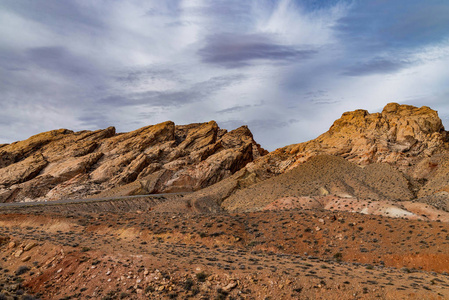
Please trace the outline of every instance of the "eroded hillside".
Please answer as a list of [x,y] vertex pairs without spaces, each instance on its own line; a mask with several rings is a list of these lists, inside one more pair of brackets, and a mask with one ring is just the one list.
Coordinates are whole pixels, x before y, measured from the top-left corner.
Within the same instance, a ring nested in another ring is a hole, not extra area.
[[449,235],[449,224],[414,220],[405,220],[341,212],[335,213],[319,210],[282,210],[247,213],[198,214],[194,213],[166,213],[134,211],[125,213],[69,211],[62,213],[25,212],[13,214],[0,214],[0,295],[21,297],[25,291],[41,299],[260,299],[446,299],[449,295]]
[[[392,210],[399,212],[391,216],[430,217],[434,215],[446,218],[444,211],[449,210],[449,166],[446,161],[449,156],[447,134],[436,111],[426,107],[416,107],[392,103],[387,105],[381,113],[369,113],[363,110],[345,113],[332,126],[329,131],[311,141],[278,149],[251,163],[231,177],[217,184],[192,195],[192,199],[222,203],[223,208],[228,210],[249,211],[265,209],[270,203],[285,203],[274,207],[309,207],[303,202],[318,203],[316,207],[337,209],[368,213]],[[336,205],[338,201],[346,202],[344,206]],[[292,200],[300,204],[287,205]],[[384,201],[379,204],[372,204],[373,201]],[[305,197],[315,197],[309,201]]]
[[124,195],[186,191],[194,191],[215,183],[231,175],[255,159],[267,153],[254,140],[248,128],[244,126],[230,132],[219,128],[215,122],[177,126],[172,121],[146,127],[127,133],[117,134],[113,127],[102,130],[74,132],[64,129],[41,133],[26,140],[0,147],[0,202],[8,202],[54,200],[65,198],[84,198],[90,196]]

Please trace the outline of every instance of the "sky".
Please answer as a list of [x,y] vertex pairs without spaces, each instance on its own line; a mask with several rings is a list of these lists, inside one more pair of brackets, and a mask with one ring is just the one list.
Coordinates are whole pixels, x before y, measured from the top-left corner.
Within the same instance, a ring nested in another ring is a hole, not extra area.
[[286,145],[307,141],[326,131],[343,112],[358,109],[379,112],[389,102],[421,106],[425,105],[437,110],[445,126],[449,127],[449,1],[445,0],[231,0],[14,0],[0,0],[0,143],[10,143],[44,131],[65,128],[76,131],[93,130],[114,126],[119,133],[170,120],[180,125],[215,120],[221,128],[231,130],[247,124],[258,143],[270,151]]

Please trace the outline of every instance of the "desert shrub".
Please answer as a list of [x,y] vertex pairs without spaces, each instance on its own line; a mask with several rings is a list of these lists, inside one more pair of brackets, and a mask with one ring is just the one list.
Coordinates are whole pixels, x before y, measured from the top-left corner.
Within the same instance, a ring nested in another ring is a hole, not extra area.
[[125,292],[124,292],[120,293],[119,299],[120,297],[120,299],[124,299],[130,296],[129,295],[129,294]]
[[217,291],[217,297],[216,295],[215,300],[225,300],[227,298],[228,294],[229,293],[220,288],[218,288]]
[[259,244],[261,244],[257,241],[253,241],[255,240],[252,241],[248,243],[248,247],[253,247]]
[[194,284],[193,280],[191,278],[187,278],[184,284],[183,285],[184,289],[190,291],[188,290],[192,290],[191,289]]
[[208,276],[205,272],[200,272],[196,274],[196,277],[199,282],[204,282]]
[[342,253],[338,252],[333,255],[335,256],[333,256],[336,261],[339,262],[342,260]]
[[17,269],[16,274],[17,275],[21,275],[29,271],[31,269],[27,266],[21,266]]

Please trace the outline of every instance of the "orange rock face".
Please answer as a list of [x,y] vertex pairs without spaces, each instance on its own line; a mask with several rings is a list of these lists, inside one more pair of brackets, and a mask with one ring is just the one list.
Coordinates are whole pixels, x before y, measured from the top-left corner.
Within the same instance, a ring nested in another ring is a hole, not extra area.
[[437,112],[425,106],[419,108],[407,105],[400,105],[393,102],[385,106],[381,113],[369,113],[364,110],[360,110],[344,113],[340,119],[336,120],[329,130],[316,139],[309,142],[288,146],[277,150],[294,155],[294,162],[301,162],[315,154],[328,154],[341,156],[359,164],[367,164],[375,162],[401,163],[408,162],[410,157],[422,156],[430,156],[440,149],[448,138]]
[[412,106],[390,103],[379,113],[372,113],[362,110],[344,113],[341,118],[334,122],[329,131],[310,141],[280,148],[249,164],[242,170],[223,183],[223,187],[228,187],[221,198],[216,196],[218,188],[210,192],[210,196],[220,202],[225,209],[236,210],[254,210],[261,209],[273,201],[281,197],[303,197],[332,195],[345,198],[349,196],[358,199],[406,201],[415,200],[449,211],[449,150],[448,136],[436,111],[426,107],[417,108]]
[[75,132],[63,129],[42,133],[25,140],[0,147],[0,202],[53,200],[72,197],[104,196],[185,191],[192,191],[203,188],[231,175],[250,162],[267,153],[254,140],[251,133],[247,127],[241,127],[230,132],[219,128],[215,122],[177,126],[172,121],[146,127],[127,133],[116,134],[113,127],[102,130]]
[[440,156],[447,152],[449,137],[442,124],[437,112],[425,106],[420,108],[408,105],[400,105],[393,102],[385,106],[381,113],[369,113],[365,110],[359,110],[344,113],[340,119],[336,120],[328,131],[315,139],[307,142],[291,145],[278,149],[247,167],[250,172],[256,173],[263,179],[270,177],[274,174],[280,174],[292,169],[318,155],[325,154],[343,157],[347,160],[363,166],[373,163],[389,163],[408,175],[418,180],[427,177],[440,163],[440,159],[433,159],[426,164],[416,165],[426,158]]

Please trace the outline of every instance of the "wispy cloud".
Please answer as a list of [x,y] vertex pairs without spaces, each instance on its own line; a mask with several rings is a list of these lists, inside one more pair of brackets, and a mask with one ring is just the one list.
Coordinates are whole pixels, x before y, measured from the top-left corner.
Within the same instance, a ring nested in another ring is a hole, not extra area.
[[279,44],[274,41],[267,35],[255,34],[240,35],[227,33],[229,34],[215,34],[206,38],[206,46],[198,51],[203,62],[218,65],[229,68],[238,68],[251,65],[253,63],[265,63],[288,62],[297,61],[312,58],[318,51],[315,49],[299,49],[298,47]]
[[362,63],[358,63],[346,69],[342,74],[350,76],[359,76],[375,74],[389,74],[397,72],[412,65],[409,61],[395,61],[387,59],[380,58],[376,58],[366,62]]
[[242,80],[245,76],[237,74],[238,75],[222,76],[213,77],[207,80],[190,85],[185,89],[177,89],[161,91],[148,91],[144,92],[119,95],[112,95],[102,99],[100,99],[99,103],[113,107],[124,106],[134,106],[138,105],[162,107],[178,107],[192,102],[203,101],[216,93],[218,93],[223,89],[232,85]]

